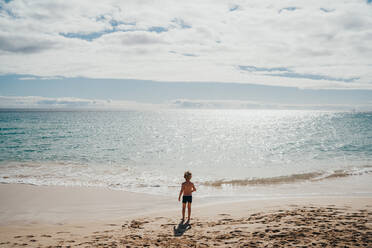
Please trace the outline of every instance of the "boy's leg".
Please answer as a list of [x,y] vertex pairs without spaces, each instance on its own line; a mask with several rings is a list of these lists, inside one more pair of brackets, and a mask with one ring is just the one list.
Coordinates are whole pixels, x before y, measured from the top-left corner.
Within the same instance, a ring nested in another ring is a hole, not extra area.
[[188,220],[190,220],[191,216],[191,202],[188,202]]
[[182,220],[186,219],[185,218],[185,215],[186,203],[182,203]]

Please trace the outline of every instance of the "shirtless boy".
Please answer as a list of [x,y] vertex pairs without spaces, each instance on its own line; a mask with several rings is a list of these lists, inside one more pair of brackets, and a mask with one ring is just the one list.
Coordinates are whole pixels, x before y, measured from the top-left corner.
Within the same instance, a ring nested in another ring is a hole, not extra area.
[[196,189],[193,183],[190,181],[192,176],[192,173],[188,171],[187,170],[184,174],[184,177],[186,181],[182,183],[181,189],[179,195],[178,201],[180,201],[182,195],[183,193],[182,204],[182,221],[184,221],[185,216],[185,212],[186,204],[187,202],[188,212],[188,221],[190,221],[191,213],[192,193],[192,192],[196,191]]

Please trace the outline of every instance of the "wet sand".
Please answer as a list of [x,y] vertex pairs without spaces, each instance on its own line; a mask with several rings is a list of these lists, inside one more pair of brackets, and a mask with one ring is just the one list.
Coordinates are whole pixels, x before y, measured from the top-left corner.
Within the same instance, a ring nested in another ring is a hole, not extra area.
[[255,200],[226,203],[218,203],[201,204],[196,197],[193,204],[193,217],[189,223],[180,223],[179,203],[175,199],[117,191],[84,188],[40,187],[24,185],[0,185],[0,222],[0,247],[346,247],[372,247],[372,198],[333,197],[321,198],[283,198],[264,200]]

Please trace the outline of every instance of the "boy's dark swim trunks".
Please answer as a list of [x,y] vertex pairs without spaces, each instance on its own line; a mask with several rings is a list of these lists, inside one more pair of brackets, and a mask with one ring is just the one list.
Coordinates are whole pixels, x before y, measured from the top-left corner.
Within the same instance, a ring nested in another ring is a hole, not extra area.
[[183,198],[182,202],[185,203],[189,202],[192,203],[192,196],[183,196]]

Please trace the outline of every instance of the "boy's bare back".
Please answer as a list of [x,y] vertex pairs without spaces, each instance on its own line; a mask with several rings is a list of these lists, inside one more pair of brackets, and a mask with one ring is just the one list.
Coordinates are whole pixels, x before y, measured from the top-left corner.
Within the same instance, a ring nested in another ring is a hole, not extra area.
[[186,196],[191,196],[192,194],[196,189],[193,183],[189,181],[185,181],[187,182],[182,183],[182,187],[183,195]]

